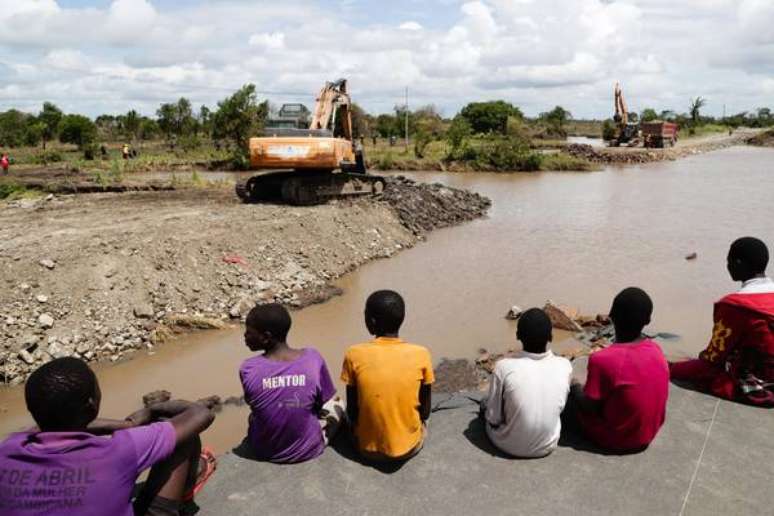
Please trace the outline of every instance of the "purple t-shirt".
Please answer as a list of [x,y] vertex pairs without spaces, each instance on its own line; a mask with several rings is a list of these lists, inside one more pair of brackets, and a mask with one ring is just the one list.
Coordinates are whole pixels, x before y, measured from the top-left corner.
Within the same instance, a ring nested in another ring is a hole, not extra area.
[[131,497],[134,485],[141,472],[170,456],[175,448],[176,438],[173,426],[168,421],[115,432],[112,437],[100,437],[81,432],[23,432],[12,434],[0,445],[0,514],[7,516],[53,515],[58,516],[96,516],[100,515],[133,516]]
[[257,457],[263,460],[281,463],[295,463],[315,458],[323,452],[325,447],[318,417],[319,409],[335,395],[336,391],[324,360],[315,349],[305,348],[297,360],[289,362],[271,360],[259,355],[248,359],[241,365],[239,374],[243,387],[246,401],[252,409],[249,420],[248,439]]

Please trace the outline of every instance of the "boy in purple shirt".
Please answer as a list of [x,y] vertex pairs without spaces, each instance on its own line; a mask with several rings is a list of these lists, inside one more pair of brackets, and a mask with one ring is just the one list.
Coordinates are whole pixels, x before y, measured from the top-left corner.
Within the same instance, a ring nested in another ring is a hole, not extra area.
[[335,397],[336,391],[323,358],[313,348],[293,349],[287,344],[286,339],[291,326],[291,319],[287,310],[278,303],[255,306],[246,318],[245,342],[250,351],[263,351],[263,354],[248,359],[241,365],[239,373],[246,401],[251,409],[248,432],[248,441],[257,459],[280,463],[295,463],[313,459],[320,455],[338,428],[345,411],[343,403]]
[[[30,376],[25,389],[26,405],[39,427],[34,430],[12,434],[0,446],[0,514],[7,516],[25,516],[43,514],[62,516],[79,515],[106,515],[117,516],[177,514],[188,489],[195,484],[199,466],[199,434],[211,424],[214,417],[208,408],[202,404],[177,401],[160,403],[132,414],[123,421],[97,419],[101,394],[96,377],[86,363],[76,358],[58,358],[42,366]],[[150,467],[149,479],[133,504],[131,498],[138,475]]]

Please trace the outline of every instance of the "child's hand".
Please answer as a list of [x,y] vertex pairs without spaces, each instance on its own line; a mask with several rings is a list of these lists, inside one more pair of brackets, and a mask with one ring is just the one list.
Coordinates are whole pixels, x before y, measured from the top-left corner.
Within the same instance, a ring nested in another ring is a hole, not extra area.
[[134,426],[141,426],[149,424],[153,421],[153,416],[152,411],[148,408],[144,408],[127,416],[126,421],[131,423],[133,427]]

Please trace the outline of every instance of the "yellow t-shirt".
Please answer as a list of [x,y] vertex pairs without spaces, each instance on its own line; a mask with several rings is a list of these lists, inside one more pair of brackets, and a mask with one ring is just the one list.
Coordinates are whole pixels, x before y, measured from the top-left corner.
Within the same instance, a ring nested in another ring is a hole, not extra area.
[[419,444],[423,436],[422,424],[419,414],[419,385],[434,383],[434,376],[430,352],[426,347],[403,342],[400,338],[379,337],[370,342],[352,346],[346,352],[340,379],[349,386],[356,386],[358,395],[358,416],[355,430],[358,446],[364,451],[378,453],[391,457],[400,457],[408,453]]

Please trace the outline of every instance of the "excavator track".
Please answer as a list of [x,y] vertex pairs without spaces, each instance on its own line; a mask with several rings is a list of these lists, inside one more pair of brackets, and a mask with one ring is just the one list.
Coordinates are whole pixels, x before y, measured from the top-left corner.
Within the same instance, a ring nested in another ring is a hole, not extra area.
[[334,173],[329,172],[288,171],[290,172],[277,172],[254,176],[243,182],[237,183],[236,193],[244,203],[271,202],[281,202],[298,206],[320,204],[332,199],[382,194],[386,185],[385,178],[369,174],[345,172]]

